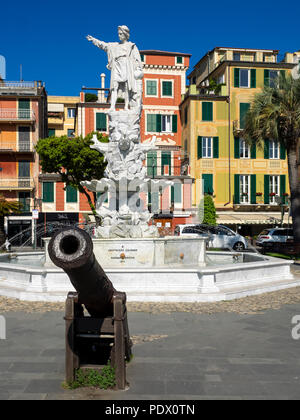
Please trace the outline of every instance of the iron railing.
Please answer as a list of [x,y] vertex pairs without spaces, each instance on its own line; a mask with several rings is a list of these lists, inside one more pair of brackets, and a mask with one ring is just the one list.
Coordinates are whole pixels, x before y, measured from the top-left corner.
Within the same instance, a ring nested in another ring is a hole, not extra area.
[[25,109],[8,109],[0,108],[0,121],[20,121],[24,120],[35,121],[36,117],[34,111]]
[[0,178],[0,190],[10,190],[29,189],[33,189],[34,187],[34,179],[29,177],[23,178],[19,177],[21,178]]

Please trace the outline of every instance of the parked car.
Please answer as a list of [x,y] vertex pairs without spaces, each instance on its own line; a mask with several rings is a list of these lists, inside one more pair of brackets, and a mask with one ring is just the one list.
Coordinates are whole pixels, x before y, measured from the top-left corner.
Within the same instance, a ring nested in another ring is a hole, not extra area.
[[261,247],[269,247],[271,248],[273,244],[278,243],[284,243],[288,242],[293,241],[293,229],[289,228],[273,228],[269,229],[266,229],[261,232],[258,236],[256,242],[256,246]]
[[174,233],[178,236],[184,235],[186,234],[196,236],[209,236],[208,245],[212,248],[216,248],[233,249],[237,251],[242,251],[248,247],[247,240],[242,236],[236,233],[229,228],[225,226],[221,225],[215,226],[199,224],[197,225],[189,224],[184,225],[176,225]]

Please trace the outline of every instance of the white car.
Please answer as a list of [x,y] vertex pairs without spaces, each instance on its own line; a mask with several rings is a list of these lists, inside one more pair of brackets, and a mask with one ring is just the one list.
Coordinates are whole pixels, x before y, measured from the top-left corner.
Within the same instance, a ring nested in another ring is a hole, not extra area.
[[247,240],[242,236],[236,233],[227,227],[222,225],[215,226],[199,224],[200,225],[190,224],[184,225],[177,225],[174,232],[176,236],[186,235],[201,236],[209,236],[208,244],[210,248],[218,248],[233,249],[236,251],[241,251],[245,250],[248,246]]

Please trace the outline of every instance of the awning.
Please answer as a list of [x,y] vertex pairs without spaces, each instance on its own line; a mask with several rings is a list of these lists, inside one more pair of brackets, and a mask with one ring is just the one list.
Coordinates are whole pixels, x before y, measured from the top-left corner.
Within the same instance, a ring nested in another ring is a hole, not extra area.
[[[272,224],[276,224],[281,223],[281,213],[279,212],[271,213],[267,212],[259,213],[247,213],[217,212],[218,216],[217,223],[220,224],[265,224],[267,225]],[[285,213],[283,222],[286,224],[289,223],[288,213]],[[290,224],[293,221],[290,217]]]

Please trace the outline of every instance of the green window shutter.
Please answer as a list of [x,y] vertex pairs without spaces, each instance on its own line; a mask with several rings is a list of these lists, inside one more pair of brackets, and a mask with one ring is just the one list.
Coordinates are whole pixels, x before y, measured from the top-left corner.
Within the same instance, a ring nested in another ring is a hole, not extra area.
[[104,113],[97,113],[96,116],[96,130],[99,131],[107,131],[107,121],[106,114]]
[[202,102],[202,121],[213,121],[213,103],[211,102]]
[[202,179],[204,183],[204,194],[207,194],[212,195],[213,193],[213,175],[211,174],[202,174]]
[[163,81],[162,84],[162,96],[172,96],[172,82],[170,81]]
[[239,68],[235,68],[234,71],[234,87],[239,88],[240,86],[240,70]]
[[245,127],[245,123],[246,115],[250,107],[250,104],[248,103],[240,103],[240,129],[244,129]]
[[146,83],[146,94],[149,95],[156,96],[157,94],[157,81],[147,80]]
[[43,202],[48,203],[53,203],[54,201],[54,182],[43,182]]
[[284,70],[280,70],[279,75],[279,88],[282,88],[283,86],[283,81],[285,80],[286,76],[286,71]]
[[68,185],[66,188],[66,202],[69,203],[77,203],[77,189],[76,189],[73,187]]
[[162,129],[162,118],[160,114],[156,114],[156,132],[160,133]]
[[21,178],[30,178],[30,161],[25,160],[23,161],[19,161],[18,164],[18,177]]
[[266,69],[264,71],[264,85],[265,87],[269,87],[270,85],[270,71]]
[[286,149],[284,145],[282,144],[280,144],[280,159],[285,160],[286,158]]
[[176,114],[172,116],[172,131],[173,133],[177,133],[177,116]]
[[256,69],[251,69],[251,82],[250,87],[252,88],[256,88]]
[[251,175],[250,177],[251,181],[250,190],[250,199],[251,204],[256,204],[256,175]]
[[264,175],[264,204],[269,204],[270,200],[270,176],[268,175]]
[[153,177],[157,175],[157,153],[153,151],[152,152],[148,152],[147,157],[147,175],[151,177]]
[[202,137],[200,136],[198,136],[197,141],[197,159],[203,158],[202,157]]
[[280,175],[280,197],[284,199],[285,198],[283,194],[287,193],[286,192],[286,175]]
[[251,145],[251,159],[256,159],[256,145],[257,144],[253,143]]
[[169,166],[169,175],[171,175],[171,153],[169,152],[162,152],[161,156],[162,168],[162,175],[164,175],[164,166]]
[[173,187],[174,191],[174,195],[173,200],[174,203],[181,203],[182,197],[182,184],[180,183],[175,183]]
[[178,64],[182,64],[183,62],[183,57],[181,56],[177,56],[176,59],[176,63]]
[[56,136],[55,135],[55,129],[48,129],[48,137]]
[[156,117],[158,117],[154,114],[148,114],[147,117],[147,132],[156,132]]
[[214,137],[213,140],[213,158],[219,158],[219,137]]
[[269,144],[269,140],[267,139],[265,139],[264,144],[264,159],[269,159],[270,151],[269,152],[270,147]]
[[18,102],[19,114],[19,118],[22,119],[28,119],[30,116],[30,100],[28,99],[19,99]]
[[235,137],[234,140],[234,157],[235,159],[239,159],[240,157],[240,139],[237,137]]
[[239,204],[240,202],[240,175],[236,174],[234,176],[234,204]]

